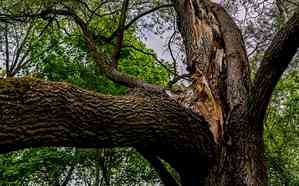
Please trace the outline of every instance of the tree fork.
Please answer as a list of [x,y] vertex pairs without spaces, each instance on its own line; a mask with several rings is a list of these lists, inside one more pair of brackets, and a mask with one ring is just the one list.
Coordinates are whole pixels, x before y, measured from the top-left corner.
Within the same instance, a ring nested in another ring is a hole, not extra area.
[[176,9],[181,21],[179,26],[182,37],[183,37],[186,50],[188,69],[192,75],[193,80],[192,89],[193,92],[192,97],[198,97],[197,101],[193,101],[194,99],[188,98],[182,102],[187,102],[187,106],[191,106],[192,110],[205,118],[210,123],[210,129],[214,136],[215,141],[219,143],[217,148],[216,163],[213,169],[210,169],[209,177],[207,181],[209,185],[265,185],[266,172],[262,166],[264,164],[263,153],[262,133],[254,130],[256,125],[249,122],[249,99],[251,83],[249,73],[249,65],[243,40],[240,30],[231,18],[222,7],[209,1],[186,0],[184,1],[176,1]]

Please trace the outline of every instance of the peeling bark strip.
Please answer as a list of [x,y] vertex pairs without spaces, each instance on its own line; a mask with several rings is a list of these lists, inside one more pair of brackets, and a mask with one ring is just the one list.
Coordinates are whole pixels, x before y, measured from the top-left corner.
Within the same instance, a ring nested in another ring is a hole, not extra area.
[[[254,185],[266,185],[267,183],[264,159],[263,129],[262,125],[265,112],[275,85],[279,79],[296,52],[299,43],[298,36],[299,10],[276,37],[267,51],[260,69],[257,74],[257,79],[252,90],[250,80],[248,60],[242,36],[238,27],[224,9],[220,6],[207,0],[193,0],[175,1],[177,13],[180,19],[180,31],[184,40],[186,49],[188,69],[192,75],[193,80],[192,89],[186,92],[181,101],[187,107],[191,108],[205,118],[214,129],[220,126],[225,132],[218,149],[217,158],[217,164],[214,168],[210,170],[208,185]],[[217,108],[222,111],[221,115],[225,120],[223,127],[216,122],[220,120],[220,111],[217,115]],[[210,127],[216,141],[219,134]]]
[[187,0],[183,1],[177,1],[176,8],[180,21],[180,29],[184,42],[186,50],[188,69],[192,75],[193,80],[192,87],[183,97],[181,102],[201,115],[208,121],[215,140],[219,145],[217,151],[217,163],[210,171],[208,181],[209,185],[263,185],[266,177],[264,166],[263,152],[262,133],[258,133],[255,123],[250,123],[248,112],[250,86],[249,65],[243,40],[241,33],[237,26],[222,7],[207,0]]

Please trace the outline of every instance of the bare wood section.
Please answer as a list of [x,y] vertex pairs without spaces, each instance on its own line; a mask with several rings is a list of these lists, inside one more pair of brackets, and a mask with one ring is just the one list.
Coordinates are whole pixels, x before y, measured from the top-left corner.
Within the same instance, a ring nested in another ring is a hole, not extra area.
[[217,20],[213,14],[204,3],[200,3],[196,1],[188,0],[184,4],[185,8],[184,11],[188,13],[188,18],[186,14],[179,15],[185,19],[180,26],[186,47],[187,59],[187,64],[189,72],[192,74],[192,84],[189,90],[186,90],[183,94],[179,96],[178,101],[183,105],[191,109],[195,112],[203,116],[209,123],[211,132],[213,133],[215,142],[218,143],[223,135],[223,118],[224,118],[222,108],[223,87],[224,81],[221,76],[221,74],[224,70],[224,47],[222,42],[220,29]]

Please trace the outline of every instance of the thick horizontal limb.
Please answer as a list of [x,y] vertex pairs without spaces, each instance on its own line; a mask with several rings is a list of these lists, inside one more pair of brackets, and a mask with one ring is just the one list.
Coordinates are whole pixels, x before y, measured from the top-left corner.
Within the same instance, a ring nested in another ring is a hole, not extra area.
[[142,147],[158,154],[160,152],[164,154],[170,151],[177,151],[181,153],[188,152],[199,152],[204,157],[211,156],[213,149],[213,138],[210,132],[207,124],[202,118],[180,106],[175,102],[165,97],[109,96],[100,95],[95,93],[86,91],[64,83],[57,83],[26,78],[22,79],[14,79],[0,80],[0,153],[5,153],[11,151],[30,147],[53,146],[73,146],[83,148],[120,147]]

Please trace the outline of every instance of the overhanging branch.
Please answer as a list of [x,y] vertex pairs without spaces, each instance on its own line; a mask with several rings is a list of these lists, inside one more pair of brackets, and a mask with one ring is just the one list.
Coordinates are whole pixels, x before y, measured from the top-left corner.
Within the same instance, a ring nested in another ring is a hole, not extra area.
[[145,97],[123,96],[116,97],[101,95],[83,90],[63,83],[57,83],[45,81],[28,79],[9,79],[5,80],[1,79],[0,84],[0,153],[5,153],[14,150],[30,147],[53,146],[73,146],[83,148],[120,147],[138,146],[148,149],[156,153],[174,151],[180,149],[179,151],[193,152],[195,148],[206,157],[211,156],[213,148],[213,139],[206,122],[193,113],[180,106],[175,102],[166,98],[156,97]]
[[107,63],[105,59],[97,50],[96,42],[94,40],[85,22],[79,17],[74,13],[70,11],[68,11],[68,12],[78,25],[80,28],[86,43],[87,47],[94,58],[96,62],[101,68],[107,77],[111,80],[117,83],[133,88],[142,88],[150,92],[155,92],[161,94],[165,93],[164,92],[164,88],[157,85],[155,85],[149,84],[128,74],[120,72],[112,66]]

